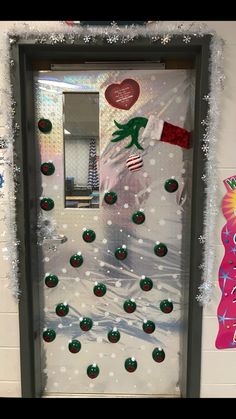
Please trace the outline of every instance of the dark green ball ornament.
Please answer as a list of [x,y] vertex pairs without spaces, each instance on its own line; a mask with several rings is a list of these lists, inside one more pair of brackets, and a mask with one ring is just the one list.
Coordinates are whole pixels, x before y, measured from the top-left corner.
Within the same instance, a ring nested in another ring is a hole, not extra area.
[[153,322],[150,320],[145,320],[143,323],[143,329],[145,333],[150,334],[154,332],[155,330],[155,326],[154,322]]
[[178,182],[174,179],[168,179],[165,183],[165,190],[170,193],[172,193],[176,191],[177,191],[178,187]]
[[68,345],[68,348],[71,353],[78,353],[81,349],[81,344],[77,339],[73,339],[75,340],[70,341]]
[[57,276],[53,274],[48,274],[47,276],[46,274],[45,281],[45,285],[50,288],[52,288],[56,287],[59,281]]
[[93,321],[89,318],[83,317],[85,318],[80,318],[80,326],[81,330],[85,331],[89,331],[91,329],[93,325]]
[[134,372],[137,368],[137,361],[133,357],[131,358],[127,358],[125,361],[125,368],[129,373]]
[[147,277],[142,277],[142,279],[140,281],[140,286],[143,291],[150,291],[153,287],[153,283],[151,279]]
[[111,191],[112,192],[109,192],[105,193],[104,198],[105,202],[110,205],[114,204],[117,200],[117,195],[116,193]]
[[106,288],[105,284],[101,283],[95,282],[95,287],[94,285],[93,291],[96,296],[101,297],[105,295],[106,293]]
[[128,254],[128,252],[126,246],[124,246],[117,248],[115,251],[115,256],[118,260],[122,260],[126,259],[126,258]]
[[45,119],[43,118],[38,121],[38,127],[41,132],[45,133],[49,133],[52,129],[52,124],[50,120],[49,119]]
[[59,303],[56,308],[56,313],[59,317],[63,317],[67,315],[69,312],[69,307],[68,305],[63,303]]
[[46,175],[44,176],[49,176],[53,174],[55,171],[55,167],[53,163],[51,162],[45,162],[41,164],[41,170],[42,174]]
[[152,353],[152,357],[154,361],[160,363],[164,361],[165,357],[165,353],[162,348],[155,348]]
[[162,257],[164,257],[168,252],[167,246],[163,243],[159,243],[154,246],[154,252],[157,256]]
[[173,308],[173,304],[171,300],[169,299],[164,299],[166,300],[162,300],[160,304],[160,308],[162,312],[167,314],[171,312],[172,312]]
[[94,379],[98,376],[100,371],[98,366],[96,364],[92,364],[88,366],[87,370],[87,374],[89,378]]
[[40,202],[40,206],[43,210],[48,211],[52,210],[54,207],[54,203],[53,199],[49,198],[42,198]]
[[107,337],[108,335],[108,340],[112,343],[117,343],[120,339],[120,333],[115,326],[113,329],[109,331]]
[[125,311],[128,313],[133,313],[136,309],[136,304],[134,299],[130,299],[125,301],[123,306]]
[[140,225],[140,224],[144,223],[145,219],[145,215],[142,211],[139,211],[135,212],[132,216],[132,221],[136,224]]
[[83,257],[79,252],[78,254],[72,255],[70,259],[70,263],[72,267],[76,268],[80,267],[83,263]]
[[48,329],[44,330],[43,334],[43,338],[45,342],[49,343],[53,341],[56,337],[56,332],[52,329]]
[[88,229],[84,231],[82,236],[84,241],[90,243],[94,241],[96,237],[96,236],[95,232],[92,230]]

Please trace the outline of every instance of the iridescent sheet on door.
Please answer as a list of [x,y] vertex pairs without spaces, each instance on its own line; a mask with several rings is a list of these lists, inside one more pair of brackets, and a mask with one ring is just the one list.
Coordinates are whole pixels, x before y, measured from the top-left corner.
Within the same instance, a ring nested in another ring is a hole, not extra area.
[[[53,211],[38,213],[45,219],[50,219],[56,233],[66,236],[66,242],[44,240],[39,248],[40,282],[42,312],[40,321],[42,334],[45,327],[56,330],[56,339],[50,343],[42,342],[42,374],[45,379],[45,393],[81,394],[85,393],[132,394],[180,395],[181,346],[184,330],[184,293],[188,290],[189,276],[189,258],[192,162],[192,149],[185,150],[178,146],[147,138],[141,141],[144,151],[125,148],[129,141],[111,142],[112,134],[116,129],[114,120],[123,123],[134,117],[156,115],[168,122],[191,131],[193,127],[194,75],[190,70],[114,70],[112,71],[44,72],[35,73],[36,137],[40,149],[39,164],[52,159],[56,169],[53,176],[41,175],[38,183],[37,198],[44,196],[53,198],[55,205]],[[64,196],[63,95],[63,91],[98,91],[100,98],[100,209],[64,209]],[[120,110],[109,105],[104,96],[105,89],[112,83],[119,83],[128,78],[136,80],[140,86],[140,96],[130,110]],[[130,154],[142,154],[143,166],[140,171],[130,173],[125,164]],[[37,122],[41,117],[52,120],[53,128],[49,134],[43,134],[37,128]],[[57,287],[50,289],[45,286],[44,277],[49,271],[60,278]],[[166,257],[157,257],[152,249],[158,240],[169,247]],[[94,281],[106,283],[107,292],[101,299],[93,294]],[[80,268],[73,268],[69,263],[70,257],[79,251],[83,254],[84,262]],[[164,187],[165,181],[173,177],[178,181],[179,187],[176,193],[168,193]],[[62,302],[69,303],[69,315],[59,318],[55,312],[56,305]],[[109,343],[106,333],[115,326],[122,335],[118,343]],[[114,205],[107,205],[103,200],[104,193],[109,190],[116,191],[118,198]],[[172,313],[166,314],[159,309],[160,301],[171,298],[174,307]],[[82,238],[83,228],[95,230],[96,240],[92,243],[85,243]],[[165,352],[165,360],[161,364],[152,359],[152,350],[160,346]],[[134,357],[139,365],[133,374],[126,371],[124,362],[128,357]],[[137,305],[136,312],[129,314],[123,310],[124,300],[134,298]],[[83,332],[80,328],[80,317],[89,317],[94,321],[91,331]],[[140,225],[134,224],[131,219],[133,213],[142,208],[147,219]],[[115,248],[127,245],[128,257],[123,261],[117,260],[114,255]],[[153,287],[148,293],[141,289],[139,283],[143,275],[152,279]],[[75,355],[68,350],[68,343],[72,338],[81,341],[81,350]],[[87,366],[96,363],[100,370],[99,376],[92,380],[87,375]],[[145,319],[152,320],[157,328],[151,335],[144,332],[142,326]]]

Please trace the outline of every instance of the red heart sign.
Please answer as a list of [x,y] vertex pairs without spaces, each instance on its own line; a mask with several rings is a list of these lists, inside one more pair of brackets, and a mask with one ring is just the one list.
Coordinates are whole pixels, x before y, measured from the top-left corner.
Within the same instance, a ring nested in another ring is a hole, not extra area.
[[125,110],[129,110],[134,104],[138,98],[140,93],[140,89],[139,85],[135,80],[131,79],[126,79],[119,84],[112,84],[107,87],[105,94],[106,99],[110,105],[116,108]]

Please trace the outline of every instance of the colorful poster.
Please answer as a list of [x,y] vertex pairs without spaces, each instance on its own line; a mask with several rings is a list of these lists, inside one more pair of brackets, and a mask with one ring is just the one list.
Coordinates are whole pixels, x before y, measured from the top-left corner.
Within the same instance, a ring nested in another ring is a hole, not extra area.
[[219,269],[219,283],[222,293],[221,299],[217,310],[219,325],[219,329],[215,344],[218,349],[225,349],[234,347],[236,344],[236,175],[224,180],[224,183],[227,190],[222,202],[222,212],[227,221],[222,230],[221,236],[225,249],[225,253]]

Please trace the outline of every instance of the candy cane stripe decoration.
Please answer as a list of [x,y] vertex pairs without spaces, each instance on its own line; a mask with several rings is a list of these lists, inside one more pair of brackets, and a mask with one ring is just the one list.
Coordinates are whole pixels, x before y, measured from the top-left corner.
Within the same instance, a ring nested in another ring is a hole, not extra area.
[[135,155],[130,155],[126,162],[126,165],[128,169],[132,172],[134,171],[138,171],[142,168],[143,164],[143,160],[141,156],[139,155],[137,155],[133,154]]

